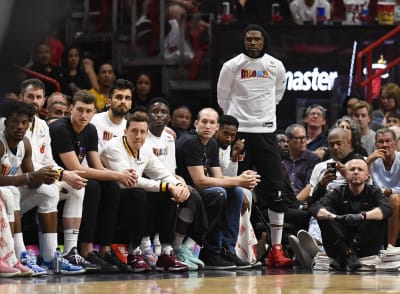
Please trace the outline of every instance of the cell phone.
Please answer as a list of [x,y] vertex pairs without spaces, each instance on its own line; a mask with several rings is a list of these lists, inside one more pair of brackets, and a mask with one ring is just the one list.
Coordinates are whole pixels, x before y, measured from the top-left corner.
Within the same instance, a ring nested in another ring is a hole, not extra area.
[[336,162],[328,162],[327,165],[327,171],[330,173],[336,173],[337,169],[336,166]]

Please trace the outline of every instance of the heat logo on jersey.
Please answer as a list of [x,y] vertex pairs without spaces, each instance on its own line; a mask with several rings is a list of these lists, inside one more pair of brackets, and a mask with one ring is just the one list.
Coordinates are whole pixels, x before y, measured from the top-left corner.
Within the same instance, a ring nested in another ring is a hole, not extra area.
[[40,147],[40,152],[42,155],[45,151],[45,144],[43,143]]
[[108,141],[114,137],[113,133],[106,131],[104,131],[103,134],[103,141]]
[[242,69],[241,72],[241,77],[242,79],[255,78],[267,78],[268,76],[268,70],[258,70],[246,69]]
[[11,176],[15,175],[18,169],[17,167],[13,167],[9,165],[5,164],[3,164],[2,167],[1,174],[4,176]]
[[164,147],[166,148],[153,148],[153,154],[157,156],[157,157],[159,156],[166,155],[164,156],[168,155],[168,147]]

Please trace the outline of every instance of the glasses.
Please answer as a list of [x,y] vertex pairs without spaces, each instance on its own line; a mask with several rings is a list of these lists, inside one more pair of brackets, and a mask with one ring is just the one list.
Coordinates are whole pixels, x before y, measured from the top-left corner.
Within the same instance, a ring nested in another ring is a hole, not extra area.
[[305,136],[298,137],[294,136],[289,139],[292,139],[296,141],[306,141],[307,137]]

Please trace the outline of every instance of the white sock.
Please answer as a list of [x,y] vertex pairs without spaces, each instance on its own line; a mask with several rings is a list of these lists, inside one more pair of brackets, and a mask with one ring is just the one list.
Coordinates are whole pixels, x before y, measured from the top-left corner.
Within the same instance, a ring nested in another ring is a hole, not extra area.
[[43,243],[42,247],[40,247],[41,256],[47,261],[51,261],[54,257],[55,252],[58,244],[57,235],[57,233],[43,233],[42,235],[43,239]]
[[181,246],[185,237],[186,236],[179,236],[175,235],[175,238],[173,242],[173,248],[175,251],[179,249]]
[[67,229],[65,230],[64,231],[64,253],[69,253],[70,251],[73,247],[77,247],[79,231],[78,229]]
[[185,241],[182,243],[187,247],[193,249],[196,244],[196,242],[192,239],[189,237],[187,237]]
[[279,244],[281,244],[282,238],[283,227],[284,219],[284,213],[276,212],[269,209],[268,210],[268,215],[271,225],[271,241],[272,245]]
[[14,236],[14,247],[15,253],[18,259],[19,257],[20,259],[22,251],[23,252],[26,251],[25,245],[24,242],[22,233],[15,233]]
[[143,253],[147,250],[151,248],[151,244],[150,237],[148,236],[146,236],[142,238],[141,242],[140,247]]
[[171,245],[167,243],[163,244],[162,245],[161,251],[163,255],[164,254],[170,255],[173,249]]
[[158,256],[161,254],[161,244],[159,239],[159,235],[160,234],[156,233],[153,239],[153,245],[155,254]]

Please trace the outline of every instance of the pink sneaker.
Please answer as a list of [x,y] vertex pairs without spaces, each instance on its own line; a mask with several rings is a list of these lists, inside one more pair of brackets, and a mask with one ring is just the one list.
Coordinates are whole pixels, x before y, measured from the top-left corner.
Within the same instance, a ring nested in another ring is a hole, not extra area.
[[24,266],[24,264],[23,266],[19,260],[18,260],[16,264],[15,263],[14,268],[19,270],[22,273],[19,275],[24,276],[31,276],[35,273],[29,268]]
[[0,277],[11,277],[20,276],[21,272],[20,270],[9,266],[3,259],[0,259]]

